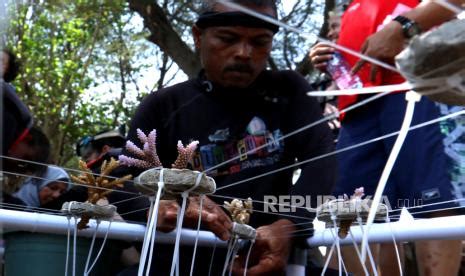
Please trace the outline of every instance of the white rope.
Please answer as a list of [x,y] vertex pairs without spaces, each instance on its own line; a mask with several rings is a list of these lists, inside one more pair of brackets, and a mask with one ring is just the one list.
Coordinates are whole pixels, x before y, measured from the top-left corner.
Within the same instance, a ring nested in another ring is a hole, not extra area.
[[325,274],[328,267],[336,246],[336,241],[335,239],[332,245],[328,254],[327,253],[327,258],[325,262],[324,266],[322,270],[321,276],[325,276],[323,275]]
[[390,229],[390,233],[392,238],[395,251],[398,265],[399,269],[400,276],[403,276],[403,272],[402,263],[401,261],[399,249],[396,241],[395,236],[394,236],[392,227],[390,223],[390,219],[388,215],[386,218],[386,223],[388,223]]
[[[339,275],[341,276],[342,274],[343,268],[346,275],[347,276],[348,275],[347,270],[343,261],[339,238],[337,231],[338,228],[335,214],[333,208],[330,208],[331,219],[334,227],[330,231],[330,232],[335,240],[336,247],[337,251],[338,265]],[[339,229],[340,231],[340,227],[339,225]],[[334,230],[334,234],[332,230]]]
[[107,240],[108,235],[111,227],[112,221],[111,219],[109,222],[109,224],[103,240],[99,251],[91,266],[87,272],[88,275],[96,264],[100,256],[103,251],[104,246]]
[[191,266],[190,273],[191,276],[193,275],[194,266],[195,264],[196,256],[198,241],[200,231],[202,212],[204,197],[206,196],[202,195],[200,197],[199,217],[198,221],[196,237],[194,246],[194,250],[192,260]]
[[175,268],[178,263],[178,259],[180,243],[181,233],[186,207],[188,197],[190,192],[196,189],[200,184],[203,174],[203,173],[198,172],[196,180],[193,186],[188,189],[181,194],[182,200],[182,205],[178,213],[176,231],[176,238],[174,250],[170,275],[173,276],[174,274]]
[[407,106],[404,118],[399,135],[392,149],[389,157],[386,164],[377,187],[368,216],[366,226],[367,224],[367,228],[363,236],[362,243],[362,258],[364,262],[366,260],[366,256],[368,244],[368,237],[371,225],[373,224],[381,199],[389,177],[408,133],[412,121],[415,108],[415,104],[421,99],[421,96],[415,92],[411,91],[406,93]]
[[228,266],[232,252],[236,243],[236,236],[232,236],[229,241],[228,246],[227,252],[224,265],[223,268],[222,274],[220,275],[224,276],[228,267]]
[[255,242],[255,239],[252,239],[251,242],[250,246],[247,253],[245,263],[244,269],[244,273],[243,276],[246,276],[247,274],[249,260],[253,246]]
[[78,218],[74,217],[75,222],[74,227],[73,236],[74,234],[73,241],[73,268],[72,275],[75,276],[76,270],[76,263],[77,245],[77,219]]
[[177,218],[176,233],[176,237],[175,241],[173,257],[172,262],[170,275],[173,276],[175,271],[175,268],[177,263],[179,251],[180,242],[181,232],[185,211],[187,200],[188,194],[186,193],[182,193],[182,203],[181,207],[178,212]]
[[[147,241],[147,245],[146,250],[143,254],[144,258],[143,260],[145,265],[147,254],[147,250],[150,245],[150,250],[149,257],[147,261],[148,262],[147,266],[146,275],[149,275],[152,262],[153,252],[155,242],[156,234],[156,230],[158,218],[159,208],[162,193],[165,185],[164,180],[164,168],[160,168],[159,180],[157,184],[157,192],[153,209],[151,216],[150,214],[149,227],[145,230],[148,232]],[[139,270],[140,276],[143,274],[143,269]],[[146,242],[144,239],[144,245]]]
[[215,237],[215,241],[214,246],[212,252],[211,261],[210,259],[209,269],[208,276],[211,276],[211,273],[214,260],[217,244],[217,241],[218,239],[219,238]]
[[[357,244],[356,243],[352,232],[349,227],[349,234],[351,238],[353,246],[354,246],[356,253],[360,261],[361,259],[362,261],[361,253],[359,249]],[[363,269],[366,276],[369,276],[369,273],[365,262],[361,262],[362,269]]]
[[[376,276],[378,276],[378,273],[375,261],[370,248],[368,243],[367,245],[368,247],[366,248],[368,255],[371,267],[372,267],[373,274]],[[363,227],[363,223],[362,219],[358,214],[357,219],[357,221],[360,227],[362,234],[363,235],[365,231]],[[360,259],[361,263],[365,263],[365,260],[362,255],[362,258]],[[363,246],[363,243],[360,245]],[[362,246],[362,250],[363,252],[363,248]]]
[[70,240],[71,225],[70,224],[71,217],[69,216],[67,216],[68,222],[67,239],[66,255],[65,268],[65,276],[69,275],[68,274],[69,258]]
[[84,275],[87,276],[88,274],[88,269],[94,245],[96,237],[100,223],[100,220],[97,220],[96,222],[96,226],[92,239],[88,255],[86,262],[84,271]]

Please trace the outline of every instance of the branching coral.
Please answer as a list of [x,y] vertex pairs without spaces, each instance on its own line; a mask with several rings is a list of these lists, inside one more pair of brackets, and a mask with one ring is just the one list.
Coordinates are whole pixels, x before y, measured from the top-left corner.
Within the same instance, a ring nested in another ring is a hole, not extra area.
[[[145,135],[143,131],[137,128],[137,135],[142,145],[142,149],[138,147],[131,141],[127,141],[126,147],[127,151],[135,157],[131,157],[120,154],[119,159],[122,165],[144,169],[154,168],[163,166],[158,156],[156,149],[156,130],[152,130],[149,135]],[[188,163],[197,148],[199,141],[194,141],[185,147],[184,147],[181,141],[178,141],[178,157],[172,165],[172,168],[181,169],[187,168]]]
[[[116,178],[110,177],[110,173],[119,166],[119,162],[112,158],[111,158],[110,162],[104,161],[101,167],[101,174],[97,177],[95,177],[94,173],[89,169],[84,161],[80,160],[79,167],[83,172],[81,175],[77,176],[71,175],[71,178],[75,183],[87,186],[88,188],[88,202],[95,204],[101,199],[105,198],[108,194],[112,192],[114,188],[118,187],[122,188],[125,181],[129,180],[133,177],[130,174],[121,178]],[[85,215],[81,219],[77,227],[81,229],[87,228],[87,224],[91,218]]]
[[242,224],[248,224],[250,220],[250,216],[253,212],[252,199],[248,197],[247,201],[243,201],[236,199],[232,200],[230,203],[226,201],[224,202],[224,206],[226,210],[228,210],[231,215],[233,221]]
[[199,143],[198,141],[194,141],[185,147],[184,146],[181,141],[178,141],[177,150],[178,148],[178,157],[174,163],[172,164],[172,168],[181,169],[187,168],[188,163],[189,161],[192,157]]
[[130,154],[134,154],[135,158],[122,155],[119,156],[119,160],[121,163],[123,165],[145,169],[156,167],[161,167],[162,165],[159,159],[156,149],[156,130],[152,130],[149,135],[145,135],[144,132],[137,128],[137,135],[139,139],[142,144],[142,149],[138,147],[131,141],[127,141],[126,148]]

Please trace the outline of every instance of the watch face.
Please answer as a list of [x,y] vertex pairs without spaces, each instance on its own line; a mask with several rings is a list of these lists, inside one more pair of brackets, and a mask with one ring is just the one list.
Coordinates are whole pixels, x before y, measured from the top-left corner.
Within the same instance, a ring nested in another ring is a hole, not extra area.
[[417,24],[410,22],[404,25],[404,27],[405,35],[409,38],[411,38],[421,33],[421,31]]

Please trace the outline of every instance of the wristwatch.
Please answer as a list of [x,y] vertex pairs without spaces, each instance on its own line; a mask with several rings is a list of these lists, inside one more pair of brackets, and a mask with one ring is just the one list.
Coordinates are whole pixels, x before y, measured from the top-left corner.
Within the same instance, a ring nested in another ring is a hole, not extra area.
[[406,17],[402,16],[398,16],[394,18],[394,21],[396,21],[401,24],[403,32],[404,37],[408,39],[410,39],[413,37],[422,33],[422,31],[419,25],[414,21]]

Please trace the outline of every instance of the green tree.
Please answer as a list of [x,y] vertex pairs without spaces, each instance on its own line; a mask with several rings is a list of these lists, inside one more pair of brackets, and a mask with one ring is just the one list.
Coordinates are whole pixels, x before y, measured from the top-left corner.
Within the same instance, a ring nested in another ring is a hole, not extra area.
[[[9,7],[10,11],[10,23],[4,35],[7,46],[15,51],[22,65],[20,75],[15,83],[19,95],[30,107],[37,125],[41,127],[50,139],[53,147],[52,161],[63,164],[69,161],[74,155],[74,145],[77,139],[86,134],[91,134],[104,129],[113,128],[126,122],[131,114],[133,104],[125,104],[128,83],[132,82],[133,74],[144,66],[135,67],[130,64],[138,51],[147,52],[142,45],[136,44],[144,36],[137,32],[125,32],[124,28],[132,18],[125,2],[121,0],[100,2],[101,1],[68,1],[47,1],[43,3],[12,3]],[[107,91],[106,95],[91,95],[86,97],[90,89],[103,83],[121,83],[120,89]]]

